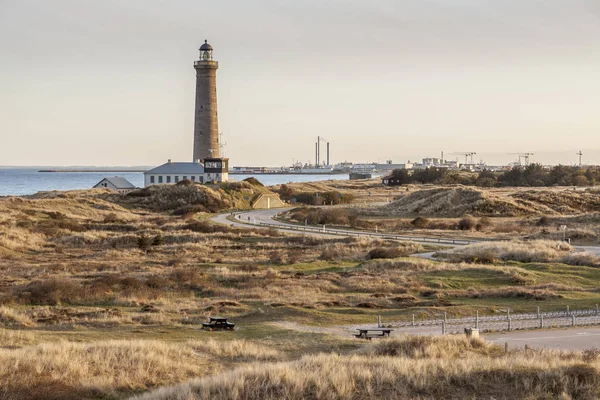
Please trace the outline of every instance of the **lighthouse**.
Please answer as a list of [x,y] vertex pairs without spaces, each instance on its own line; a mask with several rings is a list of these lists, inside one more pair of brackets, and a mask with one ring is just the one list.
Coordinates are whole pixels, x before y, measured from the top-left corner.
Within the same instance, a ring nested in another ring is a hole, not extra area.
[[216,81],[216,72],[218,68],[218,62],[213,59],[213,49],[206,39],[199,49],[199,60],[194,62],[194,68],[196,72],[196,87],[195,110],[194,136],[193,151],[193,161],[196,162],[220,157],[217,104]]

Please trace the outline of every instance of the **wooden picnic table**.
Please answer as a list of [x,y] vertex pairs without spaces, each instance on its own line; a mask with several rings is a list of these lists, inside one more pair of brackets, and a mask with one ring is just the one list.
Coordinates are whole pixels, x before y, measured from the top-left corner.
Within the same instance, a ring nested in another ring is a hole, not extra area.
[[[393,329],[387,328],[359,328],[356,330],[360,333],[353,335],[357,338],[371,340],[373,338],[378,338],[389,337]],[[368,333],[372,331],[374,333]]]
[[219,317],[210,317],[209,322],[202,323],[202,325],[204,329],[213,330],[233,330],[235,326],[235,323],[229,322],[228,323],[227,318]]

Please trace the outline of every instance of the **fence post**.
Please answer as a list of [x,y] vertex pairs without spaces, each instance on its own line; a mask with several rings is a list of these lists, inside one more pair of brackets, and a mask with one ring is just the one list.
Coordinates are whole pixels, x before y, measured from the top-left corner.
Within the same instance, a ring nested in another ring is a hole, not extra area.
[[382,327],[381,326],[381,317],[379,314],[377,318],[378,328]]
[[415,326],[415,316],[416,315],[412,314],[412,326]]
[[444,323],[447,323],[447,312],[444,312]]
[[442,321],[442,335],[445,335],[446,333],[446,325],[445,321]]
[[571,315],[572,320],[571,322],[571,326],[574,327],[575,327],[575,315]]
[[540,317],[540,329],[543,329],[544,325],[543,314],[541,314]]
[[567,305],[567,315],[570,315],[570,312],[569,305]]
[[476,329],[479,329],[479,314],[477,309],[476,314]]
[[540,308],[541,307],[537,306],[537,316],[539,319],[540,315]]
[[599,308],[598,304],[595,304],[595,314],[598,315]]
[[507,352],[508,354],[508,342],[505,342],[504,350],[506,354]]
[[507,307],[507,319],[510,320],[510,311]]
[[511,326],[511,320],[509,317],[508,322],[508,331],[510,332],[512,327]]

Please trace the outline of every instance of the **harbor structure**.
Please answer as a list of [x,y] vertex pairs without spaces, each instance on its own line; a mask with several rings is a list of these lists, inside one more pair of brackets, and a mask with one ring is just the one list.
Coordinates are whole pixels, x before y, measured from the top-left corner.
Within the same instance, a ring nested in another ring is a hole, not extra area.
[[206,39],[199,49],[199,59],[194,62],[194,68],[196,72],[196,85],[195,108],[193,156],[193,161],[203,160],[207,158],[216,158],[220,157],[218,122],[216,75],[218,67],[218,62],[214,60],[212,47]]

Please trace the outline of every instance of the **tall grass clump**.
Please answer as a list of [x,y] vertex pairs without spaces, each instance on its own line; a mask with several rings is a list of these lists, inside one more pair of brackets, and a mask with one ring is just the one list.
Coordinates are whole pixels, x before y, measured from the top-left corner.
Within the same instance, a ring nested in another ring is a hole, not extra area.
[[259,399],[264,400],[287,399],[291,400],[312,399],[336,400],[381,399],[449,399],[468,398],[527,399],[551,398],[576,399],[594,399],[600,395],[599,359],[593,355],[588,357],[580,353],[565,353],[546,351],[529,352],[513,351],[506,354],[500,349],[483,341],[435,337],[384,341],[373,347],[353,355],[321,354],[306,356],[296,361],[249,365],[229,372],[154,391],[134,398],[136,400],[164,400],[179,399],[192,400]]

